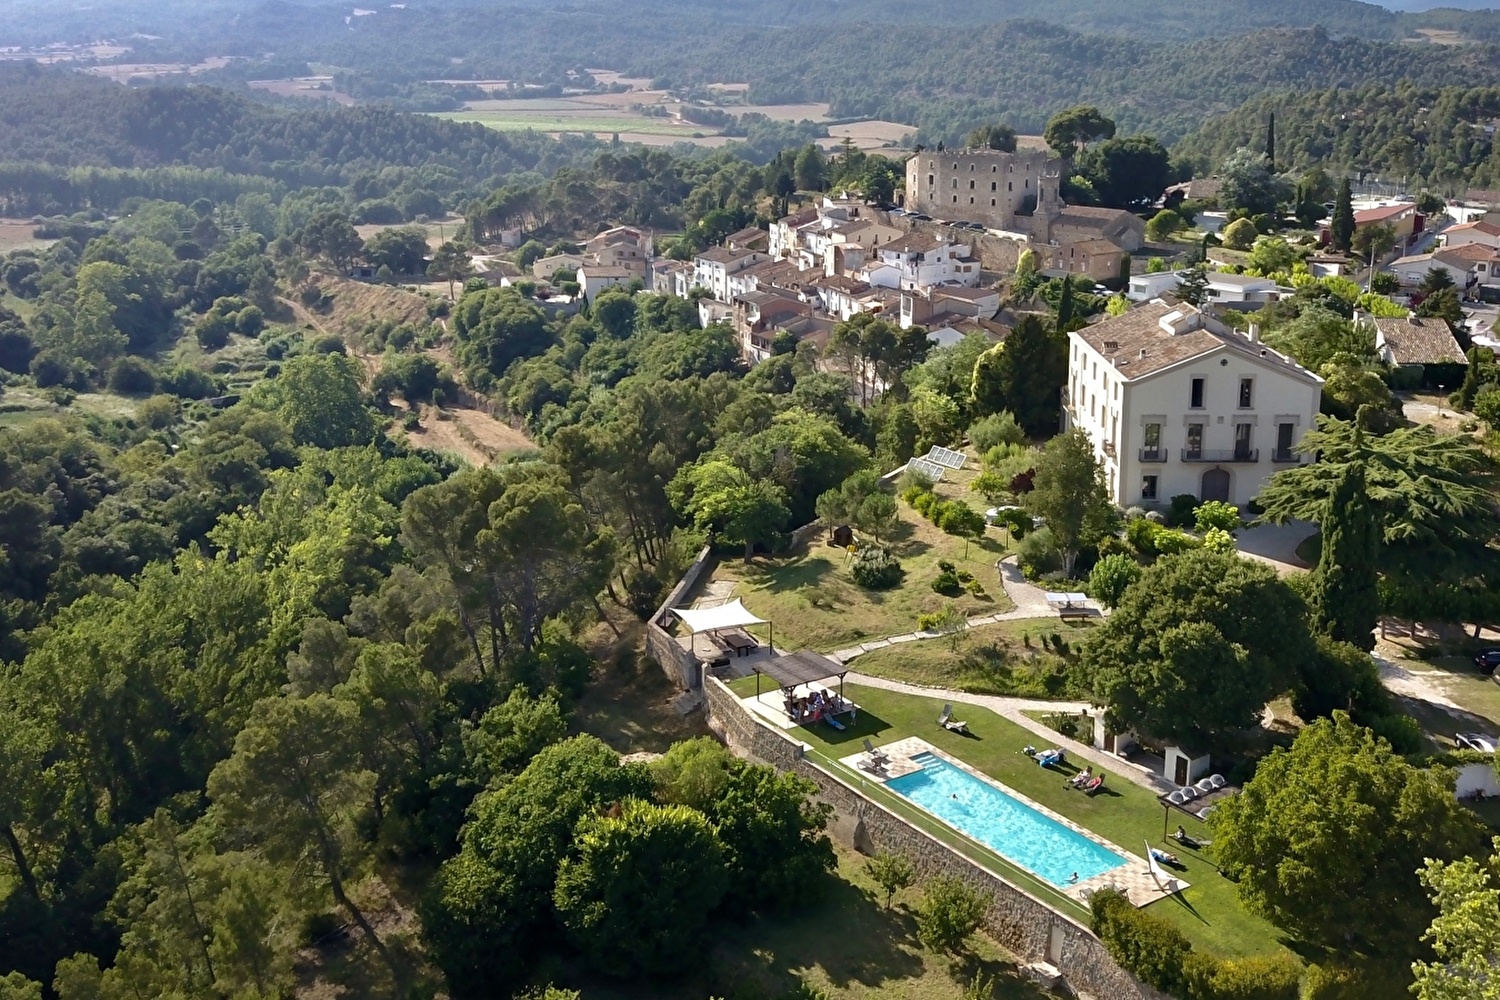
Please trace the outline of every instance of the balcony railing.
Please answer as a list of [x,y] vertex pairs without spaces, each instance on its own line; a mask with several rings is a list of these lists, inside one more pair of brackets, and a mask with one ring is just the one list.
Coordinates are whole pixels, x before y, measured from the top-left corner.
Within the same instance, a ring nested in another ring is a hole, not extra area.
[[1158,447],[1159,448],[1143,448],[1139,449],[1139,461],[1147,463],[1162,463],[1168,461],[1168,453],[1166,449]]
[[1259,459],[1258,449],[1238,449],[1214,450],[1203,449],[1195,450],[1183,449],[1181,453],[1181,461],[1185,462],[1220,463],[1256,463]]
[[1300,462],[1300,456],[1294,451],[1290,449],[1278,449],[1273,450],[1271,460],[1274,463],[1294,464]]
[[1105,454],[1114,457],[1116,454],[1116,446],[1114,441],[1106,440],[1103,445],[1103,450]]

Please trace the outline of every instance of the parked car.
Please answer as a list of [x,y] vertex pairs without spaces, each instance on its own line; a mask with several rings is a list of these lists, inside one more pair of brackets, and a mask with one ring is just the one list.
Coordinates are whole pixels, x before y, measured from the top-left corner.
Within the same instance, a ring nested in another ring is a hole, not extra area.
[[915,213],[911,215],[911,218],[920,221],[933,221],[932,216],[922,213]]
[[1473,662],[1482,674],[1487,676],[1495,674],[1497,667],[1500,667],[1500,648],[1488,648],[1479,651],[1473,658]]
[[1495,753],[1497,749],[1497,740],[1493,737],[1477,733],[1461,733],[1454,736],[1455,743],[1459,749],[1468,749],[1488,753]]

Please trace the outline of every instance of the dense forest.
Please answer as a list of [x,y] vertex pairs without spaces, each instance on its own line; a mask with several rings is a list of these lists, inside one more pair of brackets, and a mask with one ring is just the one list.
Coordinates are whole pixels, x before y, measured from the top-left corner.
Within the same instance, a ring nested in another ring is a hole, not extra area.
[[1412,188],[1424,186],[1446,194],[1461,193],[1466,186],[1493,187],[1500,185],[1500,161],[1494,139],[1500,119],[1500,90],[1489,87],[1422,88],[1405,83],[1399,85],[1275,92],[1256,98],[1235,111],[1212,120],[1178,144],[1173,152],[1202,172],[1215,167],[1237,148],[1263,143],[1269,118],[1275,117],[1277,164],[1280,169],[1302,171],[1319,165],[1333,173],[1380,173],[1389,178],[1408,178]]

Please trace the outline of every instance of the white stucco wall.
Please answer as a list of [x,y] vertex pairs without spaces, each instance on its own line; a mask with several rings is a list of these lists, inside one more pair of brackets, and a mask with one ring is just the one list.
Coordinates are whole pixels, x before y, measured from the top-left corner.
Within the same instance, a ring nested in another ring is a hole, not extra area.
[[[1202,497],[1203,474],[1218,468],[1229,474],[1229,501],[1243,507],[1256,495],[1264,481],[1284,464],[1273,462],[1279,423],[1291,423],[1294,446],[1314,423],[1321,395],[1320,386],[1282,370],[1280,361],[1267,365],[1227,345],[1214,352],[1135,381],[1124,381],[1104,358],[1077,335],[1071,335],[1067,425],[1081,427],[1093,441],[1113,500],[1120,507],[1166,505],[1177,493]],[[1202,453],[1231,452],[1235,446],[1236,424],[1251,424],[1249,448],[1257,453],[1255,461],[1183,461],[1190,424],[1202,424]],[[1140,454],[1148,424],[1159,424],[1161,461],[1142,461]],[[1240,379],[1252,378],[1252,407],[1238,407]],[[1203,407],[1190,407],[1192,380],[1204,379]],[[1143,496],[1144,476],[1157,476],[1156,497]]]

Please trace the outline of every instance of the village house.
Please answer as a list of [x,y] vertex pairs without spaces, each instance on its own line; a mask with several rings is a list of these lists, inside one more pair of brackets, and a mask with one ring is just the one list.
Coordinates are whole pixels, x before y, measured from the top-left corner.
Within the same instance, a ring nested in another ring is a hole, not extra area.
[[1431,269],[1446,270],[1459,290],[1466,296],[1474,296],[1478,286],[1500,285],[1500,252],[1482,243],[1472,242],[1439,249],[1429,253],[1402,258],[1392,264],[1391,269],[1403,286],[1413,288],[1420,285]]
[[1085,240],[1064,245],[1050,244],[1033,245],[1042,273],[1049,277],[1082,276],[1097,283],[1117,280],[1126,254],[1117,244],[1101,238]]
[[1451,226],[1442,231],[1441,237],[1444,247],[1455,248],[1469,244],[1478,244],[1500,251],[1500,225],[1480,220]]
[[[575,271],[587,261],[582,254],[561,253],[539,258],[533,262],[531,269],[532,275],[539,280],[550,281],[554,273],[559,270],[568,270]],[[596,264],[604,262],[595,260]]]
[[870,284],[902,289],[920,288],[949,283],[972,287],[979,283],[981,267],[978,260],[970,255],[971,247],[964,243],[955,243],[927,233],[913,233],[876,249],[879,265],[871,264],[865,268],[866,279]]
[[1038,231],[1038,227],[1033,227],[1032,234],[1034,239],[1061,245],[1099,239],[1106,240],[1124,252],[1135,252],[1145,245],[1145,223],[1136,215],[1125,210],[1088,206],[1070,206],[1062,207],[1058,214],[1047,221],[1045,232]]
[[1243,311],[1260,309],[1265,305],[1279,299],[1279,290],[1275,281],[1269,278],[1223,272],[1210,272],[1206,274],[1207,282],[1206,294],[1208,303],[1216,307]]
[[728,301],[731,297],[728,285],[729,276],[767,259],[765,255],[757,251],[737,250],[726,247],[712,247],[696,255],[693,262],[694,270],[693,284],[708,289],[712,297],[720,301]]
[[999,290],[991,289],[938,286],[924,289],[913,289],[901,292],[899,326],[903,329],[918,325],[930,327],[963,319],[991,319],[998,313],[1000,306]]
[[1126,298],[1132,302],[1144,302],[1175,291],[1180,283],[1182,271],[1162,271],[1160,272],[1139,274],[1130,276]]
[[577,270],[577,278],[583,297],[590,302],[594,301],[598,294],[606,289],[614,287],[629,287],[633,281],[640,280],[641,276],[628,269],[591,263],[586,263]]
[[1090,437],[1103,468],[1110,497],[1119,506],[1162,506],[1179,493],[1246,506],[1273,472],[1287,465],[1308,461],[1293,450],[1318,415],[1323,380],[1260,342],[1255,326],[1242,335],[1190,305],[1153,300],[1069,335],[1069,372],[1063,400],[1064,429],[1079,428]]
[[1440,318],[1421,318],[1411,314],[1406,317],[1365,317],[1356,312],[1355,323],[1371,323],[1375,328],[1376,350],[1386,364],[1413,371],[1419,382],[1436,382],[1446,376],[1449,385],[1456,385],[1466,364],[1466,358],[1447,323]]
[[731,321],[739,341],[741,355],[749,364],[754,364],[770,356],[776,335],[780,330],[787,329],[794,333],[808,320],[812,319],[812,307],[808,304],[772,291],[755,291],[737,297],[731,305],[732,309]]
[[693,265],[689,262],[664,259],[658,259],[652,262],[651,271],[652,277],[651,290],[658,294],[675,296],[681,298],[689,298],[694,270]]

